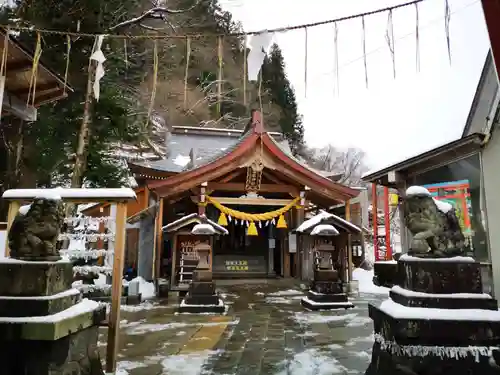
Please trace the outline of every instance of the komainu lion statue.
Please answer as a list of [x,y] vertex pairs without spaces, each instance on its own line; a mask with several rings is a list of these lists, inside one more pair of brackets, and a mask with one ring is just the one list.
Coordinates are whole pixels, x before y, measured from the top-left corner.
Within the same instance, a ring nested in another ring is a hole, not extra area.
[[403,208],[405,225],[413,236],[410,245],[409,254],[427,257],[449,257],[465,254],[465,238],[461,230],[455,210],[451,204],[435,200],[424,187],[414,186],[407,189],[405,196],[403,198]]
[[54,261],[60,259],[57,243],[61,228],[64,222],[64,207],[61,199],[36,198],[30,206],[24,206],[17,215],[14,220],[8,234],[8,240],[11,257],[17,259],[37,261],[36,260]]

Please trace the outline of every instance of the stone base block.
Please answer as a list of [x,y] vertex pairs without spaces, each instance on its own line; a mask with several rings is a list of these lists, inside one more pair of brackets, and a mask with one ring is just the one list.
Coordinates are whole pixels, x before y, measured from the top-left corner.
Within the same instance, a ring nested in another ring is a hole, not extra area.
[[1,374],[12,375],[65,375],[70,374],[103,375],[97,344],[98,338],[98,326],[92,326],[85,329],[80,330],[55,341],[50,342],[37,340],[30,341],[15,339],[17,340],[6,340],[5,336],[0,336],[0,362],[2,367]]
[[216,295],[212,295],[194,294],[188,293],[188,294],[184,299],[185,303],[191,305],[217,305],[220,298]]
[[337,270],[314,270],[314,274],[313,276],[315,281],[324,281],[337,282],[339,279],[339,274]]
[[207,282],[211,282],[212,280],[212,271],[208,269],[195,269],[193,272],[193,281]]
[[189,292],[194,295],[200,294],[205,295],[211,295],[215,294],[215,284],[212,282],[207,282],[193,281],[189,287]]
[[351,302],[347,301],[347,296],[345,301],[341,302],[316,302],[312,300],[307,297],[302,297],[301,302],[302,306],[309,310],[315,311],[318,310],[324,310],[343,309],[347,309],[355,307]]
[[[369,313],[374,322],[375,338],[372,355],[372,360],[365,374],[370,375],[396,375],[417,374],[421,375],[452,374],[464,375],[475,374],[488,375],[498,374],[500,369],[490,361],[490,346],[497,346],[500,339],[500,317],[493,316],[500,313],[491,311],[476,313],[476,319],[483,316],[483,320],[468,320],[462,315],[463,319],[451,320],[435,319],[424,311],[409,318],[404,318],[404,312],[397,316],[393,316],[374,305],[369,305]],[[464,313],[459,313],[457,309],[457,317]],[[443,312],[442,319],[447,313]],[[494,320],[488,320],[488,316]]]
[[314,292],[316,291],[309,290],[307,294],[308,299],[318,303],[326,303],[343,302],[347,302],[348,298],[347,294],[343,293],[335,294],[325,294]]
[[411,307],[450,309],[471,309],[498,310],[497,301],[486,294],[429,294],[410,291],[395,286],[390,292],[390,298],[395,302],[404,306]]
[[398,284],[398,266],[397,262],[393,261],[381,261],[374,263],[374,274],[373,283],[378,286],[387,287],[389,288],[393,286]]
[[0,296],[0,317],[4,316],[15,317],[29,317],[53,315],[71,307],[75,304],[81,301],[82,296],[79,290],[72,289],[51,296],[33,297],[8,297]]
[[0,296],[51,296],[71,289],[71,285],[73,281],[73,267],[72,263],[63,261],[55,262],[26,262],[7,258],[0,261]]
[[94,301],[85,300],[67,309],[54,315],[35,317],[0,317],[0,340],[7,341],[14,341],[18,340],[31,341],[55,341],[65,337],[86,328],[96,325],[105,320],[106,315],[105,306],[101,305]]
[[190,304],[186,303],[186,300],[183,300],[180,305],[179,310],[180,313],[225,313],[225,306],[222,299],[218,299],[217,303],[212,305]]
[[343,286],[342,282],[338,281],[337,282],[327,281],[313,281],[310,290],[311,290],[317,293],[326,294],[336,294],[343,293]]
[[422,259],[405,255],[401,257],[398,263],[398,273],[402,276],[399,284],[402,288],[414,291],[435,294],[470,293],[482,293],[481,270],[481,266],[479,262],[467,261],[468,258]]

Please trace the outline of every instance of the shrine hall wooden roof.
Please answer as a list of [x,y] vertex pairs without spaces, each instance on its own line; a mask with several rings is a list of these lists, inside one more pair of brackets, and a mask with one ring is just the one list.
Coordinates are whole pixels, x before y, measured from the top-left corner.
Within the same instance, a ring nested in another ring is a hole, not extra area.
[[230,146],[222,151],[204,159],[200,165],[196,164],[196,157],[192,154],[182,171],[161,181],[148,181],[148,187],[162,197],[171,196],[193,188],[204,182],[220,177],[234,170],[237,164],[251,157],[255,150],[260,149],[272,158],[274,171],[303,186],[307,186],[316,197],[331,201],[344,202],[357,196],[359,191],[334,182],[318,171],[311,169],[293,156],[287,147],[270,133],[265,131],[261,119],[261,114],[255,110],[252,114],[251,126],[248,127],[246,132]]

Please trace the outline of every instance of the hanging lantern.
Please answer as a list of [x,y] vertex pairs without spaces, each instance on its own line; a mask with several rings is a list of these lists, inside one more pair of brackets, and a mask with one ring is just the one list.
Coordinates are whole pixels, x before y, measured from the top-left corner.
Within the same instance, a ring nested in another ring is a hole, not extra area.
[[228,224],[228,222],[226,216],[222,211],[221,213],[218,220],[218,224],[222,226],[227,226]]
[[283,215],[280,215],[276,226],[279,229],[287,228],[287,224]]
[[250,236],[258,236],[258,232],[255,224],[252,220],[249,225],[247,231],[247,235]]

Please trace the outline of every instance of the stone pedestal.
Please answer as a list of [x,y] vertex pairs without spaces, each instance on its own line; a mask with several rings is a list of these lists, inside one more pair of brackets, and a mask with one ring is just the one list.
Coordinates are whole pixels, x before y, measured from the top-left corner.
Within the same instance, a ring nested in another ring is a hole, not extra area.
[[28,262],[10,259],[5,259],[0,264],[0,363],[2,363],[2,373],[13,375],[56,375],[77,374],[99,375],[103,374],[97,349],[98,325],[105,317],[105,308],[94,301],[82,300],[80,292],[71,288],[73,275],[71,263],[62,261],[54,262]]
[[344,309],[355,307],[352,303],[348,301],[348,297],[344,290],[344,286],[338,272],[334,267],[331,254],[334,254],[335,249],[332,245],[322,244],[317,248],[317,256],[315,257],[316,269],[314,270],[313,281],[306,297],[301,299],[301,305],[310,310],[317,310]]
[[366,372],[367,375],[406,374],[432,375],[436,374],[498,374],[500,370],[491,357],[491,347],[497,347],[500,343],[500,313],[497,308],[497,301],[482,292],[480,264],[470,258],[422,259],[404,255],[398,262],[399,284],[391,289],[390,298],[378,306],[369,304],[369,314],[374,323],[375,340],[371,363]]
[[391,288],[393,286],[398,284],[398,279],[397,281],[398,273],[397,261],[390,260],[392,261],[378,261],[374,263],[374,274],[373,281],[374,285]]
[[197,267],[193,273],[193,278],[189,288],[188,292],[182,301],[179,308],[179,312],[184,313],[222,313],[226,310],[223,302],[215,292],[215,285],[212,279],[212,272],[209,265],[210,248],[207,244],[207,248],[201,247],[206,244],[200,244],[200,247],[196,249],[200,258]]

